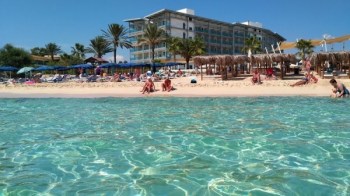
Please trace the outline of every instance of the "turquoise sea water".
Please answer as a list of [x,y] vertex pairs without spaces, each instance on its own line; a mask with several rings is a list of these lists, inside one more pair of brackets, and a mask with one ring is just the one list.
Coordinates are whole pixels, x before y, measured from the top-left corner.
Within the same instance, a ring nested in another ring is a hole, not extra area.
[[261,98],[109,98],[87,99],[0,99],[0,195],[169,195],[350,195],[350,100],[346,99],[337,100],[328,98],[296,97],[265,97]]

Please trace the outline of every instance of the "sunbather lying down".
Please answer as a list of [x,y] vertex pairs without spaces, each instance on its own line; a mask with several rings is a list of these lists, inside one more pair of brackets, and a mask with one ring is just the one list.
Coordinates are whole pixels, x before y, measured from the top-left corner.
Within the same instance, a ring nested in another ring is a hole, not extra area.
[[317,83],[318,81],[318,79],[312,74],[305,73],[305,76],[299,81],[295,83],[290,85],[291,86],[293,87],[296,86],[304,85],[312,82],[313,83]]

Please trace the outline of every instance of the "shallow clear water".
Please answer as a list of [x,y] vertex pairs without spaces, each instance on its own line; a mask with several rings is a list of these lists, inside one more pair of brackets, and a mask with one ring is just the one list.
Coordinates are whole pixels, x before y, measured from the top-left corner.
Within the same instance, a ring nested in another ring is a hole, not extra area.
[[337,100],[326,98],[296,97],[265,97],[263,98],[110,98],[88,99],[0,99],[0,194],[9,195],[51,194],[56,195],[89,195],[93,194],[120,195],[282,195],[350,195],[350,99]]

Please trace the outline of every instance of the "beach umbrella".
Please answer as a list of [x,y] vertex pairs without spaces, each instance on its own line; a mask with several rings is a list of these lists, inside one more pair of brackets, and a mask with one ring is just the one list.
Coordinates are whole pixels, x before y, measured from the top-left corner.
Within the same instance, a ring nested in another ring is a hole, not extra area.
[[43,71],[54,70],[54,67],[50,66],[42,65],[37,68],[33,69],[35,71]]
[[6,71],[10,72],[10,79],[11,77],[11,72],[13,71],[17,71],[18,69],[18,68],[11,66],[0,66],[0,71],[3,71],[8,72]]
[[18,71],[17,70],[17,74],[21,74],[24,73],[25,75],[26,78],[27,76],[28,71],[31,77],[31,71],[35,68],[31,67],[24,67],[22,68]]
[[11,66],[0,66],[0,71],[17,71],[18,69],[18,68]]
[[164,67],[166,65],[162,63],[155,63],[151,65],[153,66],[151,67]]
[[115,63],[106,63],[98,66],[101,68],[107,68],[118,67],[119,65]]
[[76,68],[74,69],[79,68],[86,69],[90,69],[94,68],[94,66],[90,64],[77,64],[79,65],[74,65],[69,68]]
[[53,66],[53,70],[64,71],[71,69],[70,67],[57,65],[55,66]]
[[185,63],[171,62],[169,62],[164,65],[168,67],[180,65],[185,65]]
[[21,68],[18,72],[17,70],[17,74],[20,74],[30,72],[35,68],[32,67],[25,67]]

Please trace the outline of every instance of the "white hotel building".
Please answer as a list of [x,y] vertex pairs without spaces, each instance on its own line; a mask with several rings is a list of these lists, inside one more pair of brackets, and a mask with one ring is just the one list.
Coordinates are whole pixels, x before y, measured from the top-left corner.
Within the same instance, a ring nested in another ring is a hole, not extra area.
[[[149,46],[145,44],[138,44],[137,39],[143,36],[143,31],[148,23],[152,23],[165,30],[167,34],[174,37],[187,38],[193,38],[197,36],[201,37],[205,43],[207,55],[228,54],[242,54],[242,49],[244,46],[244,40],[249,37],[256,36],[262,43],[262,49],[264,52],[266,47],[270,52],[272,44],[276,49],[277,45],[277,42],[285,41],[285,38],[278,34],[264,28],[261,23],[254,22],[234,23],[230,23],[202,17],[195,15],[194,10],[188,9],[184,9],[176,11],[166,9],[162,9],[143,18],[139,18],[124,20],[129,23],[129,36],[134,48],[130,49],[130,61],[137,63],[149,63],[151,60],[151,56]],[[168,62],[173,60],[172,54],[167,51],[167,44],[164,42],[156,46],[155,53],[155,59],[159,59],[163,62]],[[177,59],[181,59],[181,57],[177,55]]]

